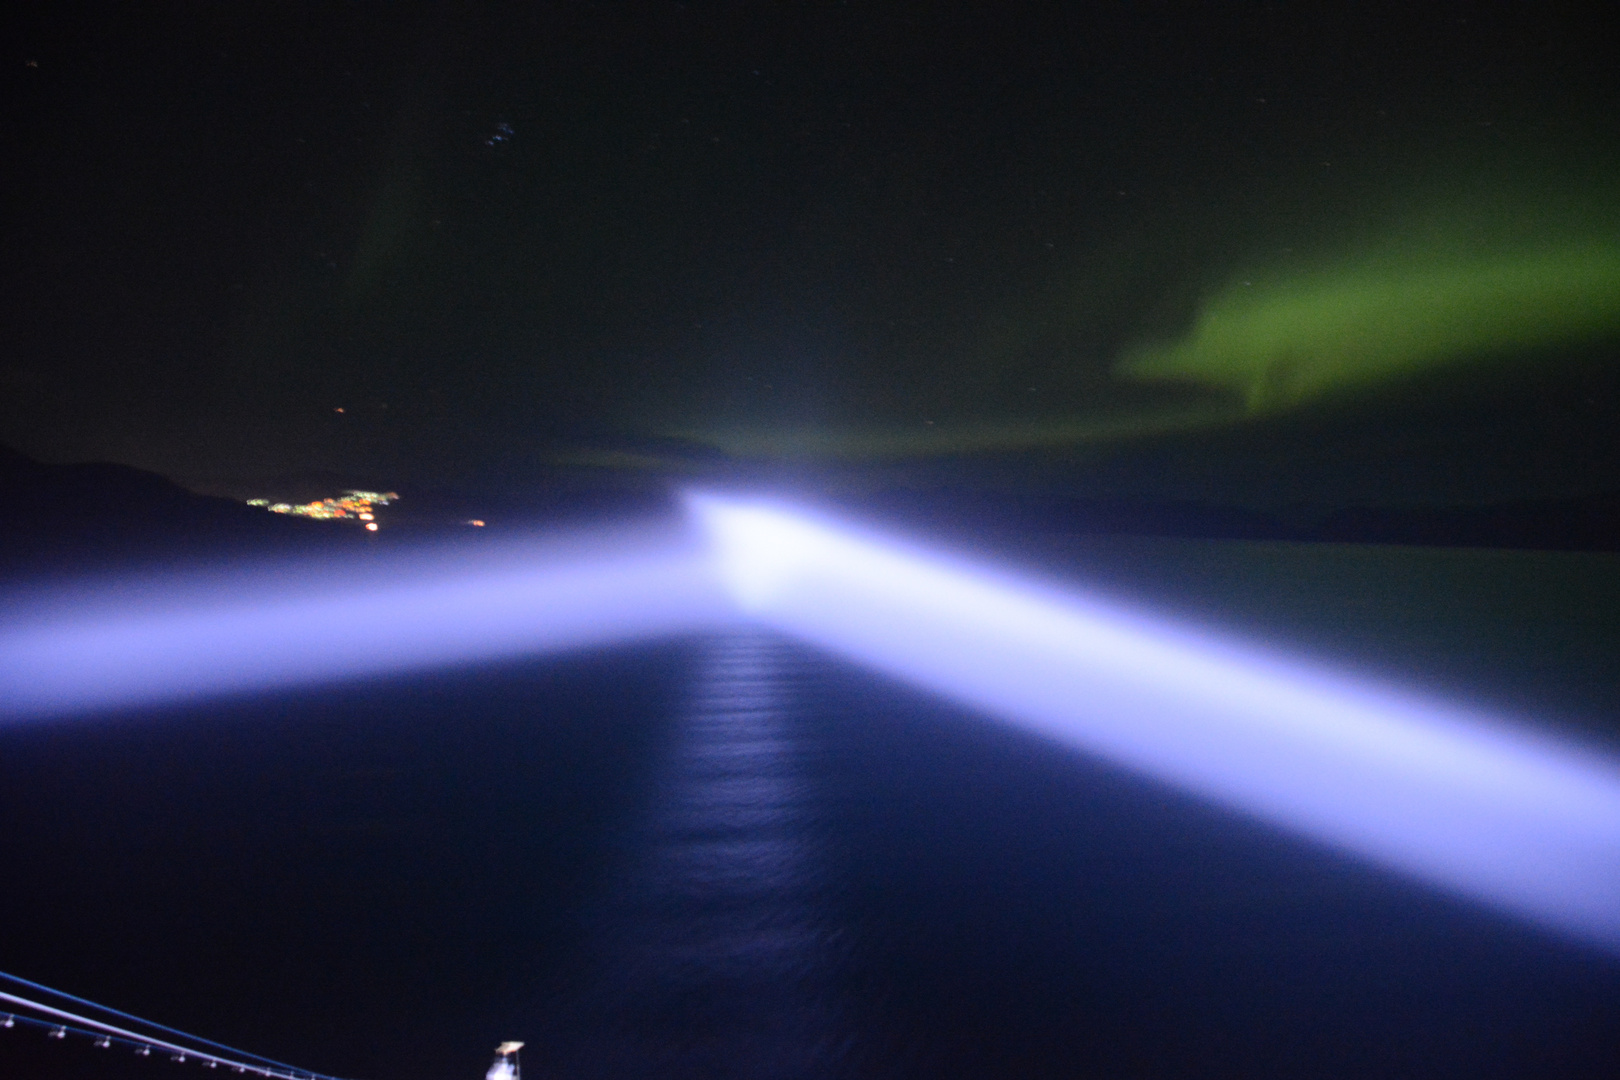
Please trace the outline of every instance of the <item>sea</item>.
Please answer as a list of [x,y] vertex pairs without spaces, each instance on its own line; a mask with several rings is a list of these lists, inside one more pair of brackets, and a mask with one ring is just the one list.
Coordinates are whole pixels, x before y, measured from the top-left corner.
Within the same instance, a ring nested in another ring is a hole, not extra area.
[[[13,726],[0,732],[0,969],[306,1068],[358,1080],[475,1080],[500,1041],[522,1040],[521,1067],[535,1078],[1090,1077],[1611,1077],[1620,1074],[1620,960],[1405,879],[764,630],[748,630],[167,709]],[[1053,537],[1005,547],[1011,565],[1241,639],[1620,751],[1620,556],[1173,540]],[[196,1067],[1,1031],[0,1058],[33,1076],[180,1077]]]

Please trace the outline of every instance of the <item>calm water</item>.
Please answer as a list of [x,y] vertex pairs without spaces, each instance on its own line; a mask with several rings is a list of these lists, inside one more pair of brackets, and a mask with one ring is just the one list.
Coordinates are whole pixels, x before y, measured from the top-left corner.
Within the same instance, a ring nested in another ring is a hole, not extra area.
[[836,1073],[847,1054],[851,1023],[839,1010],[844,920],[833,902],[829,857],[816,804],[812,696],[804,684],[817,678],[816,665],[780,641],[764,635],[741,635],[704,643],[694,663],[692,683],[650,784],[651,798],[598,910],[589,917],[594,967],[584,991],[557,1004],[571,1019],[554,1034],[560,1047],[552,1065],[567,1076],[818,1076]]
[[[529,1077],[1423,1076],[1608,1077],[1620,1070],[1620,966],[772,637],[742,634],[202,708],[0,731],[0,967],[297,1063],[358,1077],[479,1077],[496,1040],[523,1039]],[[1275,599],[1253,618],[1319,652],[1373,641],[1355,661],[1388,666],[1390,655],[1454,679],[1491,660],[1481,700],[1550,700],[1558,713],[1595,715],[1612,688],[1584,670],[1609,631],[1594,613],[1566,658],[1522,647],[1571,625],[1525,615],[1535,596],[1589,597],[1612,585],[1570,586],[1570,567],[1456,570],[1447,581],[1461,613],[1448,620],[1388,583],[1411,569],[1289,571],[1275,552],[1242,568],[1211,548],[1113,554],[1112,581],[1156,581],[1226,619],[1259,580]],[[113,1061],[41,1041],[0,1043],[0,1060],[38,1076],[181,1076],[178,1065]],[[1349,614],[1301,621],[1312,591],[1369,597]]]
[[1620,968],[1076,756],[764,637],[708,642],[695,660],[691,695],[663,753],[647,812],[588,926],[595,946],[580,990],[553,994],[565,1020],[547,1027],[557,1076],[1492,1076],[1605,1075],[1620,1059]]

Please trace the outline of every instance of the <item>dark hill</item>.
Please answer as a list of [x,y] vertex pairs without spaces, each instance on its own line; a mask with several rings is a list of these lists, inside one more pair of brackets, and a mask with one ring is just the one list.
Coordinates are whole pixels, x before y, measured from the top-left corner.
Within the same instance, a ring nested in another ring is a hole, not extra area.
[[351,530],[335,530],[318,523],[275,515],[228,499],[197,495],[161,476],[132,467],[109,463],[47,464],[0,445],[0,580],[12,580],[41,573],[237,557],[255,554],[330,550],[364,541]]
[[1457,507],[1364,507],[1345,509],[1327,517],[1312,533],[1310,539],[1368,543],[1596,551],[1620,551],[1620,493],[1604,493],[1576,498],[1518,500],[1483,506]]
[[935,487],[920,490],[880,491],[841,501],[852,510],[896,523],[952,536],[1015,532],[1052,535],[1132,535],[1202,539],[1260,540],[1585,551],[1620,551],[1620,493],[1605,493],[1565,498],[1530,499],[1471,506],[1367,506],[1343,508],[1313,519],[1286,520],[1251,508],[1188,501],[1076,496],[1054,490],[1022,490],[987,486]]
[[[1351,507],[1311,523],[1287,522],[1252,509],[1209,504],[1075,496],[1061,491],[967,484],[906,491],[882,490],[838,500],[856,514],[939,535],[966,537],[1022,532],[1037,534],[1113,535],[1599,551],[1620,551],[1620,494],[1515,501],[1483,506]],[[47,464],[0,445],[0,583],[53,573],[355,549],[376,539],[344,526],[275,515],[228,498],[197,494],[157,474],[111,463]],[[510,519],[530,524],[620,516],[668,506],[668,495],[599,481],[593,484],[548,477],[546,482],[520,485],[531,496],[504,508]],[[495,511],[500,499],[425,496],[398,522],[404,535],[456,526],[482,506]]]

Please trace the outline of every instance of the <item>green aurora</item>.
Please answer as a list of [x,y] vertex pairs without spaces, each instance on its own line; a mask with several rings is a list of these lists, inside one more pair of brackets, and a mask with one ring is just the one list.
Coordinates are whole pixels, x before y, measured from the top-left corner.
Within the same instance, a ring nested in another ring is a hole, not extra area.
[[1406,218],[1408,229],[1383,231],[1382,240],[1321,247],[1317,258],[1234,275],[1205,297],[1182,335],[1127,347],[1110,366],[1117,386],[1151,384],[1203,393],[1160,403],[1072,402],[1070,414],[899,424],[772,425],[747,428],[686,428],[664,432],[740,459],[889,460],[1106,444],[1224,426],[1279,413],[1343,392],[1370,389],[1430,370],[1464,374],[1471,364],[1494,360],[1532,363],[1554,351],[1620,338],[1620,243],[1608,208],[1585,206],[1586,235],[1570,221],[1538,221],[1525,202],[1487,202],[1462,213],[1441,208]]
[[1204,303],[1191,330],[1177,341],[1130,349],[1115,366],[1115,374],[1133,380],[1186,383],[1228,391],[1240,397],[1251,414],[1279,411],[1337,390],[1363,387],[1439,365],[1593,342],[1620,332],[1620,245],[1586,240],[1501,253],[1452,256],[1439,252],[1352,262],[1286,278],[1231,282]]

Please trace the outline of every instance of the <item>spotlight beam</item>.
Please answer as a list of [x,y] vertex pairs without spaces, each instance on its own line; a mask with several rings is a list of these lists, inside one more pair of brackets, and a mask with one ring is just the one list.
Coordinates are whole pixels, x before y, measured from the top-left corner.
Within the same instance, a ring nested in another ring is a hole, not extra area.
[[767,503],[694,495],[687,501],[704,537],[641,527],[339,565],[282,567],[7,600],[0,629],[0,722],[174,703],[653,638],[753,620],[991,715],[1450,892],[1620,953],[1620,768],[1609,757],[1486,717],[1331,675],[1074,595],[1035,586]]
[[1456,709],[1354,683],[1072,596],[1048,591],[763,503],[693,495],[688,502],[713,539],[722,573],[739,607],[779,630],[1031,730],[1443,889],[1620,952],[1620,769],[1602,756]]
[[659,538],[640,528],[490,548],[437,551],[370,563],[308,565],[158,583],[139,588],[104,589],[43,598],[8,619],[0,632],[0,722],[171,703],[653,638],[733,621],[732,607],[712,574],[712,561],[686,537]]

